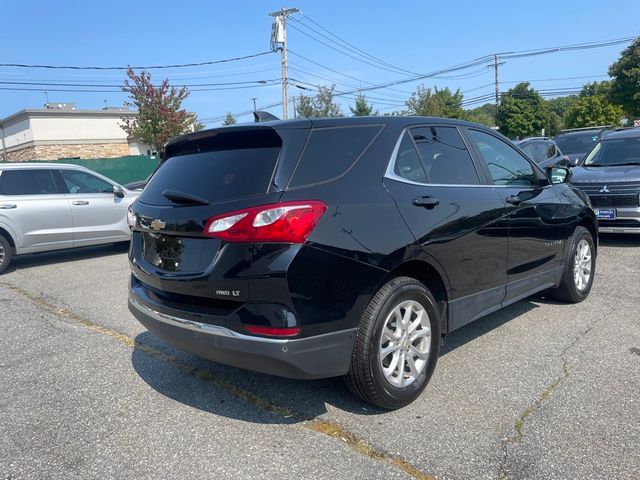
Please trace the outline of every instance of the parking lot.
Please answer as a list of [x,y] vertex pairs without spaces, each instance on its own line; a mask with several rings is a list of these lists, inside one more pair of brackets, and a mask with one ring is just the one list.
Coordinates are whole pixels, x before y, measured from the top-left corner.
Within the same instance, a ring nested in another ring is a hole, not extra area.
[[20,257],[0,279],[0,405],[0,473],[4,479],[33,478],[488,478],[492,479],[639,478],[640,458],[640,237],[608,236],[601,239],[596,278],[590,298],[578,305],[557,304],[538,295],[458,330],[448,338],[433,378],[423,395],[410,406],[394,412],[379,411],[354,399],[337,379],[310,382],[286,380],[214,364],[174,350],[146,331],[127,310],[128,267],[125,244]]

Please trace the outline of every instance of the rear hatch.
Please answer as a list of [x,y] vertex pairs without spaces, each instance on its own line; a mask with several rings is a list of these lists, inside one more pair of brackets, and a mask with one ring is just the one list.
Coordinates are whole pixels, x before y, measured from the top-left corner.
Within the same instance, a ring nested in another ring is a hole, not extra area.
[[[226,213],[279,201],[283,187],[279,178],[294,168],[284,159],[285,155],[295,163],[308,133],[308,129],[291,129],[278,133],[274,128],[263,126],[252,126],[210,130],[189,135],[167,145],[167,159],[151,180],[133,207],[135,221],[130,258],[134,275],[149,291],[165,304],[174,304],[208,307],[218,314],[225,313],[217,310],[235,309],[248,299],[248,279],[250,275],[251,245],[244,243],[227,243],[219,239],[206,236],[204,231],[209,219]],[[288,148],[283,138],[290,139]]]

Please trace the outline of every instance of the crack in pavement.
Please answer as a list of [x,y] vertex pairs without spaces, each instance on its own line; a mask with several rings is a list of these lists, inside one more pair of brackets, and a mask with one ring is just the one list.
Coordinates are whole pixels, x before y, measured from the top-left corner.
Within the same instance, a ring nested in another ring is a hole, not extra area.
[[57,306],[50,302],[42,296],[35,295],[23,288],[1,281],[0,285],[28,299],[43,310],[60,318],[68,320],[86,329],[112,338],[130,348],[139,350],[153,358],[176,367],[182,372],[220,388],[237,398],[257,408],[280,417],[286,420],[290,419],[299,422],[301,427],[341,441],[346,446],[355,453],[377,461],[383,462],[396,468],[413,478],[420,480],[433,480],[434,477],[423,472],[403,458],[374,447],[364,440],[351,433],[335,422],[322,420],[317,420],[284,407],[273,404],[268,400],[252,392],[214,375],[208,371],[188,364],[171,355],[145,344],[117,331],[103,326],[86,319],[66,308]]
[[527,418],[539,410],[555,389],[563,383],[570,375],[570,367],[566,357],[567,353],[581,340],[592,331],[595,326],[606,318],[620,309],[605,302],[601,302],[610,309],[609,311],[592,322],[561,350],[560,355],[562,373],[546,386],[541,393],[520,415],[516,420],[514,424],[514,434],[502,441],[503,456],[499,466],[497,480],[506,480],[508,477],[506,470],[509,454],[509,447],[518,443],[524,437],[523,432]]

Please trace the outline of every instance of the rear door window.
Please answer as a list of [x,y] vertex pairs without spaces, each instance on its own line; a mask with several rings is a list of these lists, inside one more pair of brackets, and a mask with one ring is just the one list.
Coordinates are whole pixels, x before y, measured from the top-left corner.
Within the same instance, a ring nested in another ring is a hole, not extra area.
[[213,203],[256,195],[267,194],[282,145],[282,141],[275,131],[265,132],[264,130],[259,132],[246,131],[231,133],[222,133],[219,138],[209,138],[205,141],[188,146],[188,153],[183,154],[179,151],[165,161],[152,178],[139,198],[141,202],[154,205],[174,205],[162,195],[165,190],[171,190],[196,196]]
[[382,129],[382,125],[369,125],[365,126],[317,128],[313,130],[291,180],[288,188],[296,188],[332,180],[344,174],[353,166],[366,150]]
[[472,160],[460,135],[455,127],[430,126],[411,129],[411,134],[424,165],[429,184],[468,185],[475,185],[481,183]]
[[57,194],[59,193],[50,169],[21,169],[19,170],[5,170],[0,173],[0,194],[7,195],[36,195]]

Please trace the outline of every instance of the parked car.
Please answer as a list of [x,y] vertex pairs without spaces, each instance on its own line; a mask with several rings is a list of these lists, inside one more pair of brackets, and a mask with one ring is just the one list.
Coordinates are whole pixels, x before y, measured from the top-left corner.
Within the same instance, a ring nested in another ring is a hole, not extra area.
[[543,171],[501,135],[480,125],[449,119],[418,117],[358,117],[352,118],[279,121],[215,129],[179,137],[166,146],[167,159],[132,206],[129,217],[132,230],[129,309],[144,326],[175,347],[216,362],[275,375],[305,380],[344,375],[349,388],[363,399],[384,408],[398,408],[414,400],[425,387],[434,370],[441,342],[449,333],[478,318],[547,288],[559,299],[579,303],[589,294],[595,271],[597,222],[586,196],[566,182],[571,174],[565,167]]
[[640,233],[640,128],[633,128],[612,132],[608,132],[596,144],[579,167],[574,168],[574,176],[571,182],[587,194],[599,220],[599,232],[625,233]]
[[605,131],[605,127],[597,127],[599,128],[582,129],[584,128],[563,130],[553,138],[553,139],[564,154],[568,156],[570,165],[573,166],[577,165],[591,149]]
[[517,145],[529,158],[533,160],[543,169],[553,166],[560,166],[569,167],[569,157],[563,154],[554,141],[546,137],[531,137],[518,142]]
[[55,163],[8,163],[0,165],[0,273],[6,269],[15,255],[116,242],[130,240],[130,231],[127,225],[127,209],[138,194],[127,190],[107,178],[81,166]]

